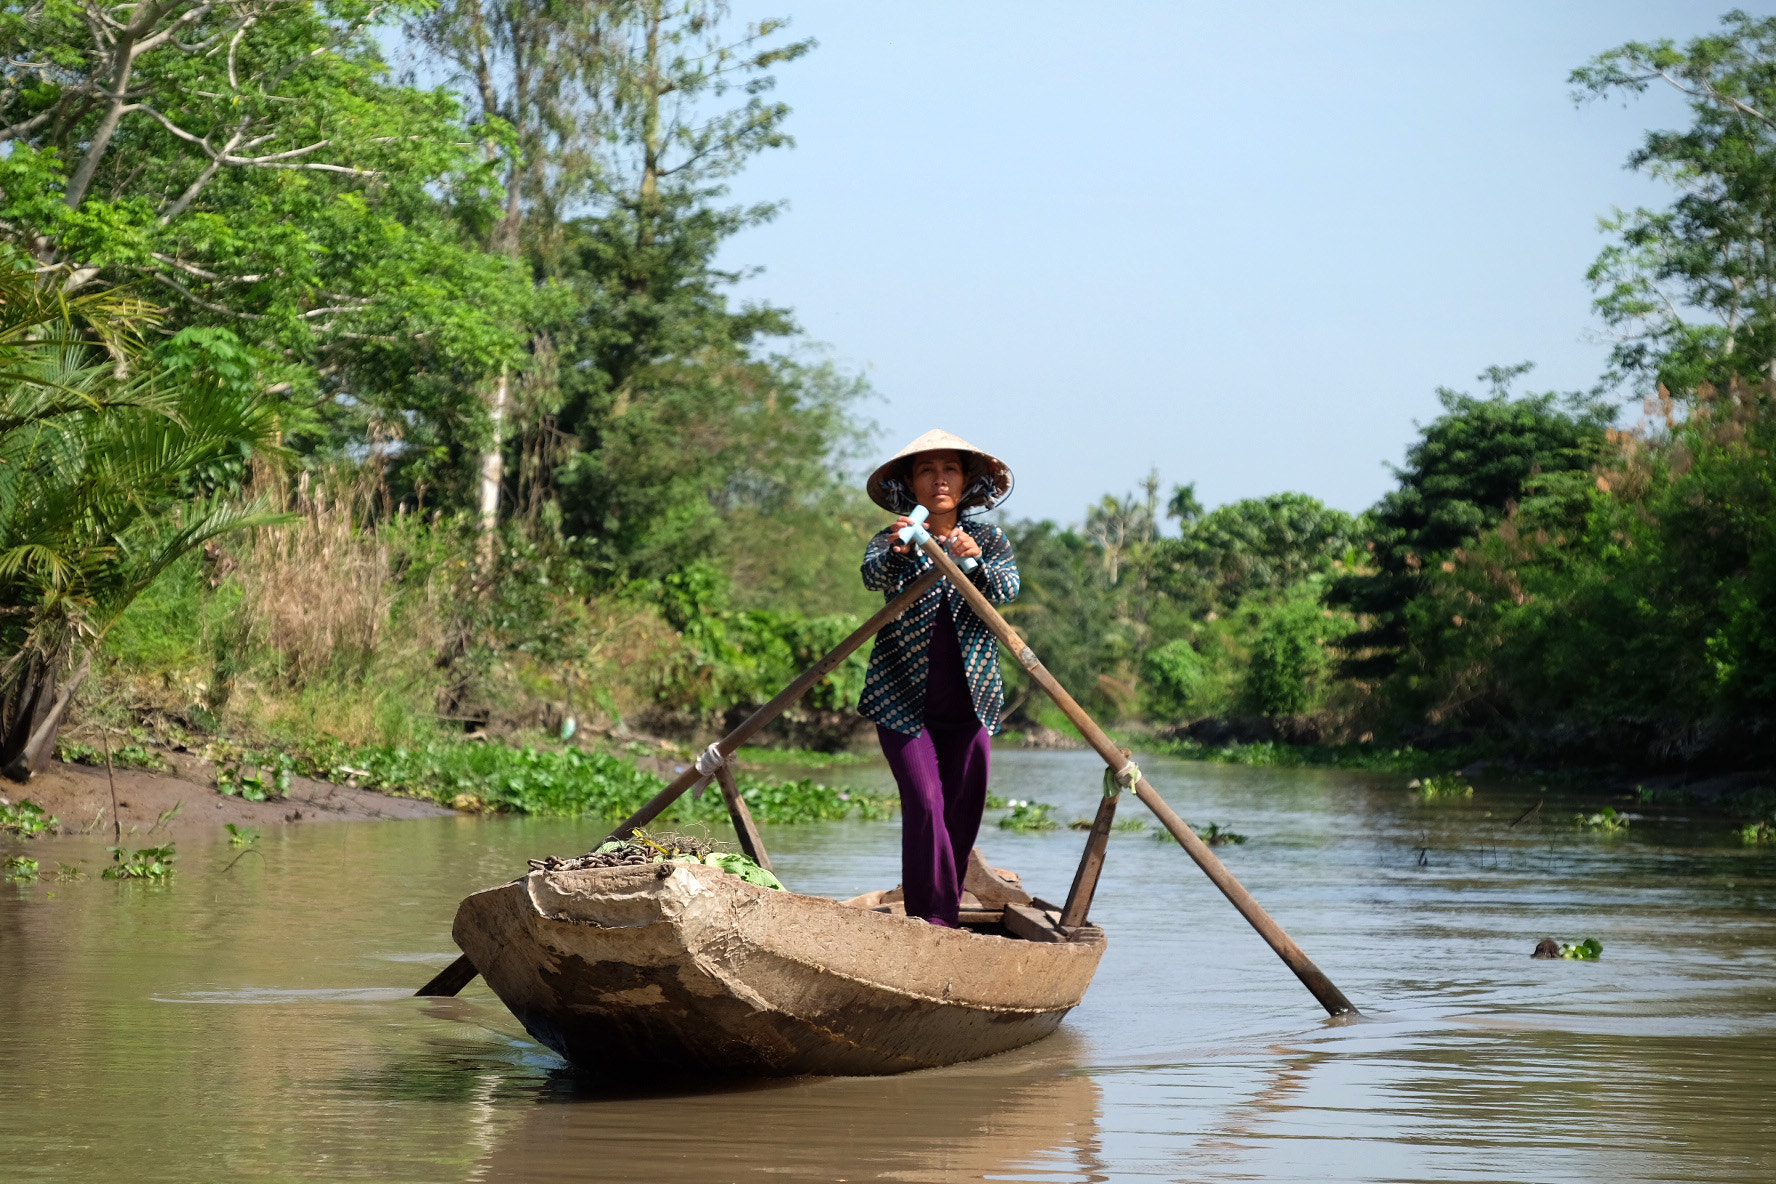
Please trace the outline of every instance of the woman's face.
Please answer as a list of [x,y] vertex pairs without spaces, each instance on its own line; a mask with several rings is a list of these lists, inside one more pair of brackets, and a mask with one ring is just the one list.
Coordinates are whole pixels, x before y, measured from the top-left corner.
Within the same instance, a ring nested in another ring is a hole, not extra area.
[[914,458],[911,473],[912,488],[915,499],[933,514],[941,515],[955,512],[964,493],[965,469],[960,453],[953,450],[942,450],[920,454]]

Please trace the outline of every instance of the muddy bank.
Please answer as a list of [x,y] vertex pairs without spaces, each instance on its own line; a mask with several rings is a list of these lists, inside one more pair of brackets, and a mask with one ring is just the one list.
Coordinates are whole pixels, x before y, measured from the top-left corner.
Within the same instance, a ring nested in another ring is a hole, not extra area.
[[[257,802],[221,794],[215,787],[215,765],[194,755],[166,754],[174,767],[170,773],[120,768],[115,769],[117,815],[125,834],[176,831],[220,827],[227,823],[258,826],[282,823],[407,819],[448,815],[453,811],[425,802],[302,777],[293,777],[286,798]],[[105,768],[57,762],[24,785],[0,781],[0,795],[14,802],[28,798],[59,819],[64,833],[112,828],[112,792]],[[177,807],[177,813],[162,823],[160,818]]]

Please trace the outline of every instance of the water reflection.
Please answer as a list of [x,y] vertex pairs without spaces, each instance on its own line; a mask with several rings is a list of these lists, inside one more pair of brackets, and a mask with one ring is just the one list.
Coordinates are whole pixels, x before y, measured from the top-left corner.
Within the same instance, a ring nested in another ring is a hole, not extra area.
[[882,1079],[843,1079],[741,1086],[726,1090],[633,1098],[586,1092],[569,1079],[507,1129],[476,1173],[479,1180],[516,1184],[656,1178],[691,1184],[712,1184],[754,1178],[782,1181],[886,1180],[943,1181],[986,1179],[1101,1181],[1110,1179],[1098,1146],[1099,1089],[1092,1078],[1041,1066],[1011,1065],[992,1072],[939,1070]]

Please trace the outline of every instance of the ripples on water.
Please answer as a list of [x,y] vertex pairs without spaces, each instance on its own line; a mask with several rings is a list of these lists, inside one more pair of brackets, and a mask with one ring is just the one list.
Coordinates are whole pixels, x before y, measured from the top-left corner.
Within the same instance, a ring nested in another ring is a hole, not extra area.
[[[1174,845],[1142,834],[1116,834],[1094,913],[1112,944],[1086,1002],[1051,1040],[984,1062],[892,1078],[782,1082],[640,1095],[594,1091],[533,1042],[479,982],[457,1000],[413,1000],[408,993],[454,953],[447,927],[460,896],[511,877],[529,855],[583,851],[600,827],[526,820],[333,824],[268,830],[258,859],[223,873],[230,851],[184,838],[174,883],[156,886],[88,880],[0,888],[0,1179],[203,1183],[244,1179],[419,1181],[1292,1180],[1772,1180],[1776,1161],[1776,852],[1740,847],[1718,819],[1645,818],[1614,840],[1570,830],[1558,799],[1514,830],[1506,824],[1543,795],[1529,787],[1483,786],[1471,802],[1416,803],[1396,776],[1229,768],[1141,757],[1153,781],[1193,823],[1219,822],[1252,836],[1223,857],[1371,1019],[1334,1026]],[[767,830],[780,874],[799,890],[845,896],[898,879],[898,827],[856,823]],[[997,789],[1060,804],[1065,818],[1090,816],[1101,774],[1090,753],[999,753]],[[1051,899],[1065,893],[1082,835],[985,832],[982,847]],[[1526,955],[1541,936],[1604,941],[1598,963],[1532,961]],[[102,865],[103,842],[71,836],[32,844],[34,858]],[[841,775],[886,784],[883,770],[862,767]]]

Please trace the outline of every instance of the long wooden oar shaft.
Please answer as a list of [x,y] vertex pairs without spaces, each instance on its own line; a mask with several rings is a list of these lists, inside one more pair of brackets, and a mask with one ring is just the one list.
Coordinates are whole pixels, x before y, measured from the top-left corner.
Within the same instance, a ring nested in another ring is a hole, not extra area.
[[[1135,792],[1223,894],[1332,1016],[1356,1014],[1358,1010],[1262,907],[1211,850],[1169,806],[1143,776],[1136,781]],[[1121,770],[1128,762],[1124,754],[1044,666],[1020,636],[934,539],[926,538],[920,545],[938,569],[956,586],[975,613],[1018,660],[1032,679],[1046,692],[1112,770]]]
[[[879,631],[898,618],[942,577],[943,573],[935,569],[917,579],[844,640],[718,742],[717,746],[724,760],[785,711]],[[605,841],[626,838],[655,819],[686,792],[708,777],[692,765],[615,829]],[[419,996],[455,996],[478,974],[471,961],[464,954],[415,993]]]

